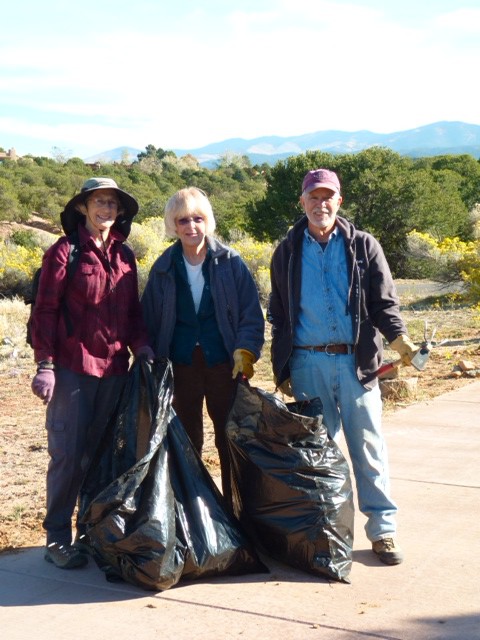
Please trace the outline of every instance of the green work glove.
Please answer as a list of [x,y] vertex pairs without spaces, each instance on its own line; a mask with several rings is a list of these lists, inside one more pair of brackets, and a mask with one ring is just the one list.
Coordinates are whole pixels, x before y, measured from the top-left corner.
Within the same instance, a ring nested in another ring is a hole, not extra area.
[[390,347],[399,353],[402,363],[407,366],[410,365],[413,358],[417,352],[418,348],[410,339],[406,334],[401,334],[390,343]]
[[244,349],[236,349],[233,354],[234,365],[232,373],[232,378],[236,378],[239,373],[243,373],[241,374],[248,379],[252,378],[254,374],[254,370],[253,365],[257,359],[255,355],[248,350]]

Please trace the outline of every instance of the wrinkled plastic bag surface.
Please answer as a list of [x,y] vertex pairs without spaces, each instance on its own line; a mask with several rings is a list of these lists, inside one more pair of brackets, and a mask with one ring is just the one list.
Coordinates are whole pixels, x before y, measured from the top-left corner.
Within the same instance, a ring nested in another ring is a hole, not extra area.
[[82,493],[83,516],[96,561],[110,579],[122,579],[147,589],[164,590],[174,586],[181,578],[193,579],[226,574],[230,575],[266,571],[236,518],[227,512],[222,496],[208,473],[171,406],[173,382],[171,366],[168,361],[157,362],[152,365],[139,358],[132,366],[117,414],[112,420],[95,461],[91,466]]
[[322,421],[320,400],[288,405],[275,396],[243,383],[238,385],[236,396],[227,424],[227,435],[232,467],[232,488],[235,513],[255,541],[269,555],[287,564],[314,574],[348,583],[352,560],[354,509],[352,488],[348,464],[340,449],[328,436]]

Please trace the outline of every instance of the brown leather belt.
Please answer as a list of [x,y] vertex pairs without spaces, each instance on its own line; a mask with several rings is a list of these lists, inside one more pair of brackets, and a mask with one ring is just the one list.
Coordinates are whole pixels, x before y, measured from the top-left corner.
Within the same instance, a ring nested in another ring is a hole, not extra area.
[[351,354],[355,352],[355,345],[345,344],[329,344],[325,345],[320,345],[294,346],[293,349],[299,349],[312,351],[317,352],[323,352],[329,355],[340,354]]

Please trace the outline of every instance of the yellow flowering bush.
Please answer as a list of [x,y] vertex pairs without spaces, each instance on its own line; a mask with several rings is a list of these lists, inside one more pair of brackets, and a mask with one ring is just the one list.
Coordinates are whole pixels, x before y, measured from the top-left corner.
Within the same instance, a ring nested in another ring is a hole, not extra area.
[[269,267],[260,266],[257,271],[254,275],[254,278],[258,288],[260,299],[263,304],[267,304],[271,288],[270,275],[270,271]]
[[9,297],[16,295],[24,295],[29,291],[31,279],[35,271],[41,264],[43,253],[43,249],[39,247],[27,248],[8,241],[6,242],[2,241],[0,244],[0,294],[4,296]]
[[165,239],[161,242],[156,244],[157,245],[146,253],[146,254],[139,258],[137,256],[137,265],[139,289],[140,294],[142,293],[147,282],[149,273],[152,266],[156,259],[172,244],[172,240]]
[[274,248],[273,244],[258,241],[246,236],[230,244],[232,248],[236,249],[247,265],[256,283],[262,303],[267,301],[270,291],[270,262]]
[[148,218],[140,223],[133,222],[131,226],[131,231],[128,238],[128,243],[132,248],[138,260],[146,258],[149,254],[158,255],[165,249],[165,230],[163,218],[156,217],[154,218]]
[[447,237],[439,241],[428,234],[412,231],[408,237],[410,250],[426,259],[436,263],[438,279],[447,282],[458,280],[464,282],[467,298],[472,302],[477,304],[480,300],[480,240],[464,242],[457,237]]
[[[32,248],[19,245],[9,240],[0,242],[0,294],[9,297],[16,295],[24,296],[28,294],[33,273],[40,266],[45,248],[51,244],[56,237],[52,235],[49,239]],[[139,289],[142,293],[146,284],[150,270],[154,262],[171,244],[173,240],[165,237],[164,223],[162,218],[155,217],[146,219],[140,223],[132,223],[128,243],[132,248],[136,256],[138,265]],[[270,279],[269,266],[274,247],[272,244],[256,241],[248,236],[244,236],[229,245],[238,251],[250,270],[257,285],[260,297],[263,303],[267,301],[270,290]],[[35,241],[40,240],[35,237]]]
[[480,242],[476,242],[477,247],[475,253],[469,253],[462,258],[459,265],[460,269],[460,274],[463,280],[466,284],[469,298],[480,306]]

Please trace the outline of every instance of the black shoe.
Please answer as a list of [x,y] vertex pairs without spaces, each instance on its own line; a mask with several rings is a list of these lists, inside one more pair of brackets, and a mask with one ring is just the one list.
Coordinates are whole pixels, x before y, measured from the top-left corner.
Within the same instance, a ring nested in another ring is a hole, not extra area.
[[93,555],[93,550],[89,538],[87,534],[81,534],[77,535],[73,544],[73,547],[82,554],[87,555]]
[[63,545],[53,542],[46,546],[44,557],[46,561],[52,563],[58,568],[67,569],[79,568],[85,566],[88,562],[88,558],[83,554],[71,545]]

